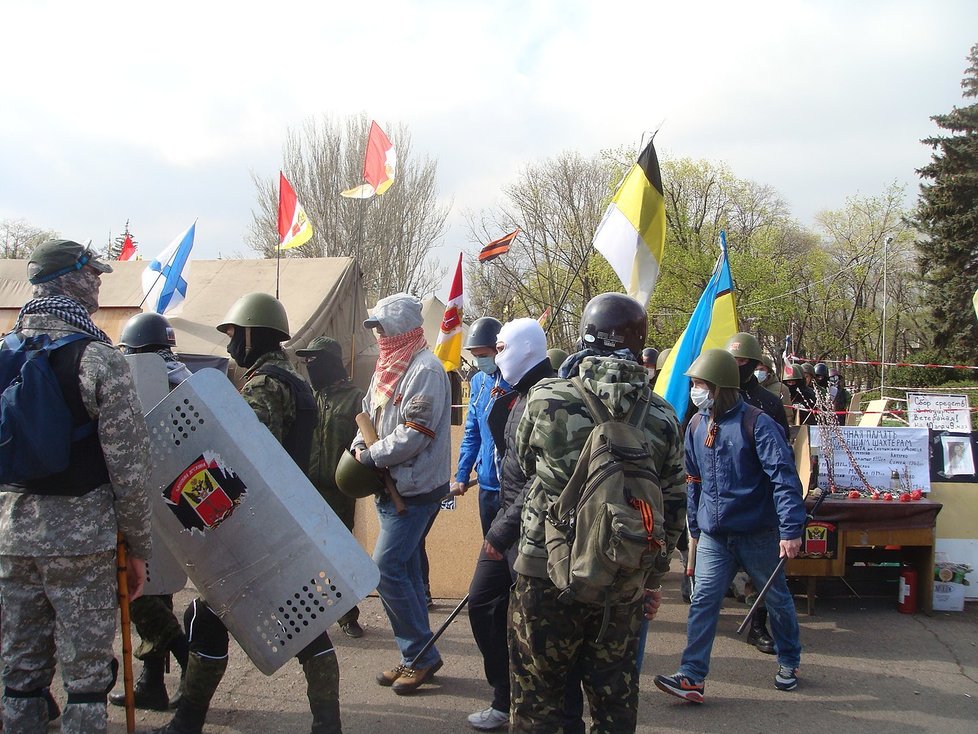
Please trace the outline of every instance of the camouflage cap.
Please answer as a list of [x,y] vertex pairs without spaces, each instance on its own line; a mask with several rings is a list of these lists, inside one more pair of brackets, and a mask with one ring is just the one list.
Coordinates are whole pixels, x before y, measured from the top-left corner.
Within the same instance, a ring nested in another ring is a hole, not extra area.
[[28,275],[30,283],[34,285],[48,282],[71,272],[79,271],[87,264],[100,273],[112,272],[112,267],[107,263],[98,260],[98,254],[89,247],[69,240],[46,240],[35,248],[28,261]]
[[296,350],[296,355],[300,357],[314,357],[324,353],[330,354],[342,359],[342,349],[340,343],[333,339],[325,336],[320,336],[313,339],[306,348]]

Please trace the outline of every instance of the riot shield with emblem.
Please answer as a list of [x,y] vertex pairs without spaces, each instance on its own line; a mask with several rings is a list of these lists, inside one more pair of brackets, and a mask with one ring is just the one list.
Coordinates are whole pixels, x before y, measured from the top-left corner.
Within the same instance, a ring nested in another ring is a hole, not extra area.
[[259,670],[269,675],[298,653],[376,587],[380,574],[374,563],[224,375],[214,369],[203,369],[174,389],[147,416],[153,462],[153,511],[160,516],[161,536],[203,596]]
[[[187,576],[182,564],[175,558],[161,538],[159,530],[159,514],[154,507],[152,515],[152,557],[146,561],[146,578],[143,595],[154,596],[177,593],[186,586]],[[163,358],[154,353],[126,355],[133,378],[137,394],[140,400],[143,413],[147,413],[169,393],[169,386],[166,367]]]

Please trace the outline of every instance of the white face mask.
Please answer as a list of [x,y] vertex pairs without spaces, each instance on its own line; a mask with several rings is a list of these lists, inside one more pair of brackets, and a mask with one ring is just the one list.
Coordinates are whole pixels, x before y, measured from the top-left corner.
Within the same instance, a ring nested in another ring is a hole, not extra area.
[[713,399],[710,395],[709,388],[693,387],[690,391],[690,397],[695,406],[700,409],[709,409],[713,404]]
[[768,374],[766,370],[755,370],[754,374],[758,382],[763,383],[767,378]]

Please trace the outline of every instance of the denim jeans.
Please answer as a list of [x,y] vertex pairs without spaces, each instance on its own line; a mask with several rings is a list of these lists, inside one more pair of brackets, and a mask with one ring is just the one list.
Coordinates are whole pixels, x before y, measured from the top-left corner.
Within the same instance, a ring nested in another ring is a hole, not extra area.
[[[393,630],[403,664],[410,664],[432,636],[421,570],[420,554],[421,540],[429,521],[440,507],[438,502],[421,505],[407,505],[405,514],[398,515],[392,502],[385,499],[376,503],[380,530],[372,556],[380,571],[380,579],[377,589]],[[419,660],[417,666],[422,668],[430,666],[441,658],[437,650],[433,645],[423,659]]]
[[[695,569],[695,582],[687,625],[687,645],[683,654],[679,672],[696,681],[704,681],[709,671],[709,662],[721,607],[727,590],[736,572],[742,567],[749,575],[756,588],[761,589],[779,562],[779,533],[775,530],[751,534],[709,535],[701,533],[696,550]],[[801,650],[796,610],[782,570],[772,584],[765,598],[779,664],[792,668],[799,667]]]

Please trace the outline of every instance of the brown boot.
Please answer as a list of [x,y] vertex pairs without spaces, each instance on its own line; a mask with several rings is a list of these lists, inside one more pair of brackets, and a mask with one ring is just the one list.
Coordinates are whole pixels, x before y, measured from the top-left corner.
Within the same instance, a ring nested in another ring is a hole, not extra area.
[[378,684],[385,687],[389,687],[393,685],[407,668],[405,664],[401,663],[391,669],[383,671],[377,675],[376,680]]
[[425,668],[405,668],[398,679],[392,684],[392,688],[397,695],[408,695],[413,693],[423,684],[431,680],[434,675],[443,665],[443,661],[439,660],[430,666]]

